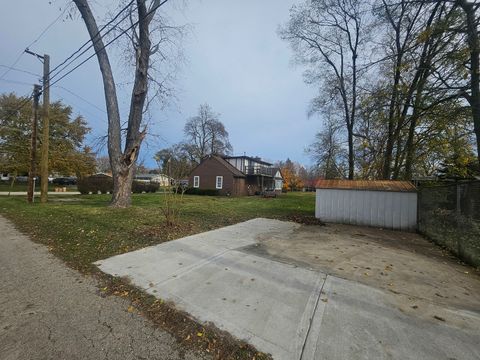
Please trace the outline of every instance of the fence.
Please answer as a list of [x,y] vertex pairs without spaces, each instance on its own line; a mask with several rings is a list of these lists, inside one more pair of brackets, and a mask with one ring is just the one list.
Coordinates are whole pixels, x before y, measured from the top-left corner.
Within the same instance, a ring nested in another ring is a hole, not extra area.
[[436,243],[444,246],[466,262],[476,267],[480,267],[480,181],[467,182],[430,186],[423,186],[419,188],[418,197],[418,230]]

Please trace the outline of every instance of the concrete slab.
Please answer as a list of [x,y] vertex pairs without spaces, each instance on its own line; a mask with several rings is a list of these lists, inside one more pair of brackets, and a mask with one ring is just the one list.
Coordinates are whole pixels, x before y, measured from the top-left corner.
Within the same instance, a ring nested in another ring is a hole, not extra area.
[[[323,288],[320,302],[326,305],[322,308],[318,309],[314,316],[302,359],[327,359],[331,360],[350,359],[423,359],[427,360],[446,359],[480,359],[479,339],[480,317],[476,314],[447,308],[448,316],[442,315],[441,320],[431,317],[427,320],[405,313],[401,308],[392,305],[398,302],[393,294],[351,281],[332,276],[328,276]],[[445,312],[446,309],[431,305],[434,309],[423,309],[422,305],[420,311],[439,313]]]
[[[449,263],[443,258],[426,256],[428,248],[413,233],[408,240],[394,232],[370,234],[366,229],[360,236],[358,227],[353,230],[354,237],[339,228],[313,226],[307,227],[293,223],[267,219],[256,219],[239,224],[173,241],[100,261],[96,263],[102,271],[118,276],[128,277],[135,285],[160,298],[174,302],[178,308],[189,313],[201,322],[210,322],[257,347],[261,351],[272,354],[275,359],[440,359],[480,359],[480,309],[475,289],[480,288],[480,281],[463,268]],[[459,288],[435,273],[447,274],[462,286],[463,294],[455,293]],[[372,252],[377,252],[381,257],[373,259]],[[346,267],[345,256],[351,269]]]
[[321,288],[326,276],[321,273],[280,263],[238,251],[230,251],[212,259],[200,268],[178,274],[177,278],[170,278],[147,289],[147,292],[165,299],[173,300],[177,307],[188,312],[202,322],[211,322],[221,329],[229,332],[237,337],[245,340],[265,352],[273,354],[276,359],[299,359],[301,354],[311,318],[314,312]]

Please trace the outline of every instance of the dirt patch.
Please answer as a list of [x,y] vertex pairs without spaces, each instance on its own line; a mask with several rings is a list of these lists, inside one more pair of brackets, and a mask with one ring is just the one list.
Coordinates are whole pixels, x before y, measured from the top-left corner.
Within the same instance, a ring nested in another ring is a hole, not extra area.
[[286,216],[281,220],[289,221],[305,225],[316,225],[325,226],[326,224],[322,221],[314,216],[298,214],[293,214],[291,215]]

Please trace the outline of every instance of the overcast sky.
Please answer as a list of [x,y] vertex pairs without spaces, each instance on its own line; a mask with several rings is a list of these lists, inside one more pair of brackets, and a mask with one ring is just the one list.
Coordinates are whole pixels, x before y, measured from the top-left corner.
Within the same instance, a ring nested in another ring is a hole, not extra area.
[[[176,83],[178,101],[167,109],[153,108],[151,132],[154,133],[143,147],[140,160],[150,167],[154,166],[153,155],[156,151],[182,140],[185,120],[196,114],[199,105],[206,102],[217,112],[228,130],[235,154],[257,156],[272,161],[291,159],[307,165],[310,161],[305,149],[321,126],[319,117],[307,118],[308,101],[315,95],[315,89],[302,82],[302,69],[291,65],[292,52],[288,44],[279,39],[277,32],[278,25],[287,22],[290,7],[299,0],[246,0],[242,1],[224,0],[180,0],[185,6],[164,8],[178,24],[192,24],[192,31],[184,43],[184,53],[187,61],[180,71]],[[2,12],[0,24],[0,65],[12,65],[26,46],[32,43],[48,25],[58,17],[67,0],[15,0],[2,3]],[[89,142],[106,131],[106,118],[102,84],[97,62],[94,58],[57,84],[65,88],[52,87],[52,100],[61,99],[74,108],[75,113],[83,115],[93,129]],[[52,68],[67,57],[89,38],[81,18],[69,20],[59,20],[35,43],[30,46],[31,51],[50,54]],[[20,95],[29,94],[37,77],[11,70],[0,83],[0,92],[14,91]],[[40,74],[42,70],[41,62],[25,53],[14,67]],[[92,4],[99,18],[103,20],[105,11],[112,8],[108,1],[98,0]],[[120,102],[126,119],[129,100],[128,93],[120,91]],[[116,69],[117,82],[122,82],[122,73]],[[0,66],[0,78],[7,69]],[[23,84],[4,81],[15,81]]]

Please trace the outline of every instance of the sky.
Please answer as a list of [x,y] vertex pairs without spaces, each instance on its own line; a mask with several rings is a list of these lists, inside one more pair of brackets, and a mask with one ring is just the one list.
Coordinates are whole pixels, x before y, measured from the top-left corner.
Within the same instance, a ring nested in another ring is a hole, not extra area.
[[[277,33],[278,26],[287,22],[290,6],[302,0],[241,0],[171,0],[162,10],[178,25],[188,24],[190,29],[183,43],[183,53],[186,60],[180,68],[174,83],[175,99],[166,108],[155,104],[151,109],[149,123],[150,135],[142,147],[139,161],[150,167],[156,167],[152,156],[155,152],[182,140],[185,122],[197,113],[199,105],[207,103],[218,113],[228,132],[234,155],[258,156],[271,162],[289,159],[309,166],[310,160],[305,150],[321,127],[321,118],[307,116],[308,103],[316,94],[315,88],[304,83],[302,77],[303,69],[292,64],[292,52],[288,44],[280,39]],[[19,95],[31,94],[32,85],[40,77],[12,70],[5,74],[8,65],[37,74],[42,73],[42,65],[39,60],[28,54],[20,55],[27,46],[34,52],[50,54],[52,69],[89,39],[82,19],[76,15],[71,19],[62,14],[66,0],[18,0],[3,3],[0,21],[0,93],[15,92]],[[93,130],[86,141],[91,145],[98,145],[98,137],[106,134],[107,122],[101,77],[96,56],[62,80],[50,90],[52,100],[60,100],[73,107],[74,113],[84,116]],[[99,20],[107,18],[106,12],[115,10],[114,1],[92,1],[93,10]],[[125,79],[125,71],[117,57],[119,51],[110,51],[117,85]],[[119,87],[119,101],[123,119],[128,116],[129,88],[125,85]],[[41,34],[52,23],[51,27]]]

